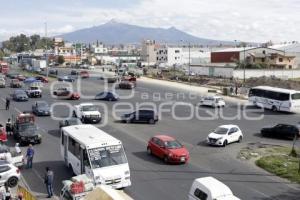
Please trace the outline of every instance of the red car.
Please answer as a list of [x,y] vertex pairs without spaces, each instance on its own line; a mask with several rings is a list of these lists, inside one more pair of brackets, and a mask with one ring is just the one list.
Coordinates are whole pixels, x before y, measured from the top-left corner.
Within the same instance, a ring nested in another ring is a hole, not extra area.
[[0,141],[2,142],[6,142],[7,140],[7,134],[4,128],[4,127],[1,126],[0,129]]
[[89,74],[88,71],[81,71],[80,74],[81,78],[89,78]]
[[16,79],[20,80],[18,81],[23,81],[27,78],[25,76],[20,74],[21,75],[17,75]]
[[150,155],[154,155],[162,159],[167,163],[187,163],[189,159],[189,153],[187,149],[179,142],[175,139],[169,136],[165,135],[158,135],[151,138],[148,143],[147,149],[147,153]]
[[49,82],[47,78],[42,76],[36,76],[35,79],[38,80],[39,80],[43,83],[48,83]]
[[72,92],[70,95],[69,99],[72,100],[79,100],[80,98],[80,94],[76,92]]

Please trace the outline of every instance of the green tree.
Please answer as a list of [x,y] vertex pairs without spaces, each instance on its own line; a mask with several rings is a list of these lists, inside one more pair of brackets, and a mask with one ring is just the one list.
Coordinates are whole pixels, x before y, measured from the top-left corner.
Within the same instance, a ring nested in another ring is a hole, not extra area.
[[65,61],[64,57],[60,55],[60,57],[59,55],[57,61],[59,64],[63,64]]

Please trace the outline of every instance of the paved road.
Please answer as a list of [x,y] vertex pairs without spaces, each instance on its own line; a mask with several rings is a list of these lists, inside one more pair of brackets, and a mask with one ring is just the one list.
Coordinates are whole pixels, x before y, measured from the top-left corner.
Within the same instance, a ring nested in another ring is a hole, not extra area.
[[[280,122],[295,123],[299,121],[299,115],[264,111],[262,120],[248,120],[243,117],[224,120],[220,116],[234,117],[236,113],[245,111],[250,117],[260,117],[262,113],[253,107],[238,107],[235,102],[230,102],[222,111],[218,111],[214,120],[204,119],[210,116],[214,109],[196,106],[200,98],[190,99],[176,98],[170,99],[165,97],[165,92],[175,94],[181,93],[187,97],[189,92],[169,86],[161,86],[139,81],[133,97],[127,100],[121,100],[121,102],[137,103],[154,102],[157,107],[165,102],[164,109],[171,109],[180,117],[189,116],[190,110],[188,106],[173,106],[179,101],[190,103],[192,107],[202,118],[198,119],[195,114],[191,119],[182,121],[173,119],[170,111],[163,112],[161,119],[156,125],[140,124],[123,124],[113,117],[112,112],[115,102],[102,102],[109,108],[106,117],[108,123],[102,129],[123,141],[131,170],[132,186],[124,190],[134,198],[146,200],[186,199],[190,185],[195,178],[211,175],[226,183],[236,195],[243,199],[298,199],[300,192],[295,185],[271,175],[248,163],[236,159],[237,151],[248,142],[289,143],[285,141],[261,138],[258,133],[261,127]],[[33,170],[23,170],[23,174],[31,189],[40,195],[39,197],[45,196],[45,190],[42,179],[46,166],[51,166],[55,172],[55,192],[58,196],[62,180],[72,177],[62,162],[59,149],[59,139],[58,122],[48,117],[38,117],[37,122],[40,128],[44,130],[43,143],[35,146],[36,154]],[[145,151],[146,143],[149,138],[158,133],[164,133],[174,136],[184,143],[191,152],[191,161],[185,165],[166,165],[160,160],[147,155]],[[230,123],[238,124],[243,131],[245,138],[242,144],[233,144],[223,148],[209,147],[203,143],[208,133],[219,125]],[[83,94],[92,96],[104,89],[104,82],[96,79],[83,80],[82,89]],[[5,121],[7,117],[18,112],[30,109],[34,99],[23,103],[12,103],[12,109],[8,112],[1,109],[0,121]],[[53,99],[50,95],[49,87],[45,87],[42,99],[50,103],[61,101]],[[64,116],[68,112],[63,108],[56,107],[54,114],[58,116]],[[11,93],[11,89],[5,88],[0,92],[2,98]],[[72,104],[76,104],[80,102],[96,102],[89,99],[78,101],[66,101]],[[116,90],[121,95],[128,94],[130,91]],[[68,71],[60,71],[59,74],[66,74]],[[160,94],[163,98],[154,98]],[[145,93],[152,98],[147,99]]]

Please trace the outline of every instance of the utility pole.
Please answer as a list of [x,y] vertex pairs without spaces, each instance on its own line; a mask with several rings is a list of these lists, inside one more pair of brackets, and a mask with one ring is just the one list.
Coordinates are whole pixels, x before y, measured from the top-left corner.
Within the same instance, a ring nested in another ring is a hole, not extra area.
[[48,51],[47,53],[48,49],[47,34],[47,22],[45,22],[45,35],[46,49],[45,53],[46,59],[46,76],[47,78],[49,74],[48,71],[49,71],[48,68]]
[[189,80],[189,84],[191,84],[190,77],[191,73],[190,68],[190,50],[191,46],[189,41],[188,45],[190,46],[188,46],[189,50],[189,57],[188,62],[189,68],[188,66],[189,70],[189,77],[188,75]]
[[246,70],[246,53],[245,55],[246,51],[246,45],[248,44],[244,43],[243,42],[244,53],[243,68],[243,83],[245,87],[246,78],[246,74],[245,76]]

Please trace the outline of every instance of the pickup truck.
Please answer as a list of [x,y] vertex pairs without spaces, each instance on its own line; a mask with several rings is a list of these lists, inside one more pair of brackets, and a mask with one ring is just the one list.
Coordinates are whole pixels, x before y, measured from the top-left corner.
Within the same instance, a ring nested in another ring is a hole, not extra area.
[[24,164],[24,157],[18,143],[15,144],[17,145],[13,148],[9,148],[8,146],[4,145],[0,145],[0,160],[5,160],[10,163],[16,166],[17,167],[22,167]]
[[95,185],[93,184],[93,180],[89,179],[85,174],[77,176],[71,178],[71,180],[64,180],[63,183],[63,187],[60,193],[60,199],[65,200],[81,200],[85,199],[87,200],[98,199],[98,198],[102,200],[133,200],[132,198],[122,191],[114,189],[111,186],[107,185]]
[[190,189],[188,196],[188,200],[197,200],[201,199],[210,200],[240,200],[238,197],[234,196],[230,188],[223,183],[216,179],[212,177],[202,177],[204,178],[199,178],[195,179]]
[[42,96],[42,90],[38,87],[34,87],[33,86],[29,87],[26,91],[27,95],[32,98],[34,97],[38,98],[37,97],[41,98]]
[[100,122],[102,118],[101,114],[98,109],[94,104],[90,103],[81,103],[83,104],[76,105],[74,106],[73,115],[73,116],[78,118],[84,123],[98,123]]

